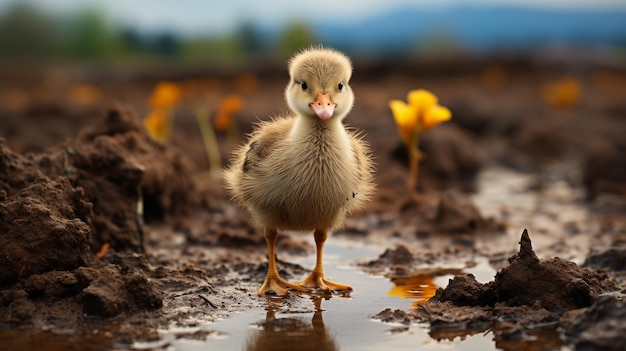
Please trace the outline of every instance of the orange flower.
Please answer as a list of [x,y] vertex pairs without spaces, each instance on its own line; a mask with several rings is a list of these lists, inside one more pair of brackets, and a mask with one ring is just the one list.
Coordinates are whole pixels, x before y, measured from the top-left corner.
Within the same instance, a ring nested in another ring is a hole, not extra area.
[[144,125],[151,137],[157,140],[165,141],[169,138],[170,134],[169,125],[166,113],[160,109],[156,109],[151,112],[149,116],[144,119]]
[[411,146],[416,147],[416,140],[422,132],[430,129],[437,125],[450,119],[451,115],[450,109],[438,105],[438,100],[436,96],[429,91],[422,89],[410,91],[407,96],[408,104],[400,100],[391,100],[388,105],[392,112],[399,131],[407,147]]
[[574,106],[580,101],[582,94],[582,85],[578,80],[572,77],[564,77],[558,81],[544,85],[542,92],[543,100],[549,105],[560,108],[569,108]]
[[239,111],[240,111],[243,106],[243,100],[240,96],[236,95],[229,95],[222,100],[219,105],[214,123],[215,128],[220,131],[224,131],[228,130],[232,120],[233,115]]
[[170,82],[162,81],[157,83],[150,98],[149,103],[154,109],[171,108],[177,105],[181,98],[181,87],[177,84]]

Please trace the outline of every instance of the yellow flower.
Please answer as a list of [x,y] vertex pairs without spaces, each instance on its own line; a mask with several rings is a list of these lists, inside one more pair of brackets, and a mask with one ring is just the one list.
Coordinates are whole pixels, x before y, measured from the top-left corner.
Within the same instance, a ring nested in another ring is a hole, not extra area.
[[408,104],[400,100],[390,100],[389,105],[400,133],[404,141],[407,146],[414,145],[421,132],[428,130],[443,122],[448,121],[451,117],[451,113],[448,108],[438,105],[438,100],[436,96],[429,91],[422,89],[410,91],[407,96]]
[[168,139],[170,133],[169,126],[166,113],[160,109],[156,109],[151,112],[149,116],[144,119],[144,125],[151,137],[158,140],[164,141]]
[[243,105],[243,100],[240,96],[236,95],[229,95],[222,100],[217,110],[216,119],[215,117],[214,124],[215,128],[220,131],[227,131],[230,125],[233,115],[241,109]]
[[155,87],[149,101],[150,106],[155,109],[170,108],[174,107],[180,101],[181,97],[181,87],[177,84],[170,82],[164,81],[160,81]]
[[418,148],[419,146],[419,139],[422,132],[430,129],[437,125],[450,119],[451,114],[450,110],[443,106],[439,106],[437,97],[429,91],[422,89],[410,91],[407,96],[408,103],[400,100],[391,100],[389,104],[400,134],[409,152],[410,167],[410,172],[408,185],[411,192],[416,188],[419,171],[419,165],[422,155]]
[[391,110],[393,115],[400,134],[406,145],[410,145],[417,127],[417,111],[414,107],[409,105],[403,101],[399,100],[391,100],[389,103],[389,107]]

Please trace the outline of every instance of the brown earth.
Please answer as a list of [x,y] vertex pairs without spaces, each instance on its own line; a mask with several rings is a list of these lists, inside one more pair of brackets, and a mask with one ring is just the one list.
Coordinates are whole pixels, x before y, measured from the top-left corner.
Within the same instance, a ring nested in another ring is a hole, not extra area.
[[[499,269],[494,281],[481,285],[473,276],[458,274],[428,302],[411,311],[386,310],[374,317],[389,322],[428,321],[433,339],[444,339],[493,329],[497,347],[514,349],[512,341],[530,342],[532,334],[547,329],[579,348],[618,349],[625,343],[623,296],[626,288],[625,257],[626,208],[623,140],[626,92],[605,94],[592,88],[578,109],[559,111],[534,101],[535,83],[551,76],[539,67],[499,62],[511,72],[511,85],[506,92],[474,89],[479,83],[473,72],[493,63],[469,62],[463,72],[425,74],[421,85],[431,87],[453,111],[454,120],[424,136],[421,147],[427,156],[422,165],[418,194],[406,190],[406,156],[384,103],[390,98],[402,98],[424,71],[365,67],[355,78],[354,88],[358,93],[353,126],[365,130],[376,156],[379,189],[368,209],[348,221],[340,235],[380,246],[380,258],[360,265],[367,272],[392,275],[398,280],[422,267],[483,254]],[[189,111],[181,109],[173,142],[166,144],[150,139],[134,109],[119,104],[77,108],[62,100],[34,101],[23,111],[0,110],[0,204],[0,330],[35,332],[72,330],[83,340],[130,345],[133,341],[157,338],[156,329],[172,325],[192,325],[196,316],[217,318],[259,305],[256,291],[266,272],[265,242],[246,214],[225,198],[220,183],[200,171],[206,167],[206,156]],[[539,174],[536,187],[519,191],[539,193],[557,178],[587,191],[587,207],[597,228],[585,233],[578,223],[564,222],[553,232],[530,233],[534,238],[555,237],[554,246],[545,248],[549,258],[539,259],[533,250],[528,233],[522,235],[519,252],[503,263],[514,249],[506,234],[510,219],[515,213],[514,204],[491,217],[473,202],[471,192],[478,191],[477,176],[494,164]],[[250,131],[250,121],[281,110],[282,75],[261,70],[259,76],[267,85],[256,95],[247,96],[250,105],[237,122],[240,132]],[[281,235],[277,251],[294,255],[311,254],[312,246]],[[592,242],[586,249],[583,267],[555,255],[572,253],[583,237]],[[304,274],[305,268],[279,260],[280,275],[288,279]],[[126,90],[140,91],[155,82],[146,78],[122,82]],[[280,326],[269,317],[264,332],[297,327],[297,320]],[[223,157],[237,142],[220,135]],[[116,98],[118,82],[105,81],[100,83]],[[100,326],[101,335],[91,335],[94,323]],[[283,304],[299,304],[287,298]],[[0,342],[10,342],[3,333]]]

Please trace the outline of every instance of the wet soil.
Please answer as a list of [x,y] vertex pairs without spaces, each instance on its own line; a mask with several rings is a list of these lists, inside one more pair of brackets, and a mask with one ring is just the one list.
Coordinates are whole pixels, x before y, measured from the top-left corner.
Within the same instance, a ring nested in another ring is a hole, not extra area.
[[[359,243],[378,253],[378,257],[353,257],[348,263],[356,273],[387,279],[394,287],[392,293],[413,302],[400,309],[388,300],[368,316],[346,313],[355,325],[372,318],[388,325],[393,335],[407,335],[407,348],[416,323],[425,327],[432,341],[459,340],[490,332],[497,348],[508,350],[558,348],[620,350],[626,343],[625,305],[622,298],[626,292],[626,176],[624,164],[626,93],[623,86],[595,85],[593,64],[579,72],[586,91],[577,107],[563,109],[543,104],[537,92],[540,85],[557,77],[553,68],[530,61],[469,61],[451,74],[444,70],[407,69],[403,66],[357,66],[353,85],[358,101],[347,122],[364,131],[376,157],[378,190],[371,203],[329,239],[349,245]],[[333,307],[340,311],[349,300],[341,296],[292,296],[282,299],[255,296],[267,268],[265,242],[248,215],[225,197],[220,180],[207,173],[206,154],[190,106],[183,103],[177,108],[173,138],[168,144],[151,139],[141,123],[148,94],[159,76],[149,71],[109,79],[66,69],[67,78],[54,84],[27,78],[12,85],[0,79],[3,97],[16,89],[34,88],[26,105],[2,104],[0,112],[0,262],[0,349],[25,350],[42,341],[54,348],[67,349],[79,344],[81,349],[156,349],[170,347],[180,338],[207,344],[223,336],[211,323],[240,312],[266,310],[268,315],[256,326],[261,333],[246,340],[247,349],[264,349],[263,340],[277,339],[287,343],[293,335],[305,332],[318,340],[330,333],[324,323]],[[432,89],[453,112],[453,120],[424,135],[421,147],[425,155],[417,191],[406,190],[407,158],[385,104],[392,98],[403,98],[408,90],[417,87]],[[285,110],[282,98],[284,72],[278,69],[255,69],[262,86],[256,92],[241,92],[247,104],[235,121],[240,134],[219,134],[219,146],[224,159],[251,129],[251,121]],[[280,275],[293,281],[308,272],[309,264],[297,264],[314,253],[311,236],[281,232],[277,246]],[[68,100],[64,92],[72,81],[91,79],[102,89],[103,99],[87,105]],[[198,69],[171,73],[166,78],[183,82],[191,77],[217,76],[227,86],[212,96],[231,93],[235,74]],[[480,71],[495,64],[509,73],[505,86],[495,90],[480,79]],[[480,260],[486,260],[496,273],[491,279],[480,279],[468,272]],[[276,317],[285,311],[313,313],[310,319]],[[323,349],[349,349],[330,339]],[[435,277],[450,276],[448,283],[434,284]],[[610,74],[626,78],[624,70],[614,69]],[[22,71],[24,78],[46,73]],[[453,348],[466,349],[461,342]]]

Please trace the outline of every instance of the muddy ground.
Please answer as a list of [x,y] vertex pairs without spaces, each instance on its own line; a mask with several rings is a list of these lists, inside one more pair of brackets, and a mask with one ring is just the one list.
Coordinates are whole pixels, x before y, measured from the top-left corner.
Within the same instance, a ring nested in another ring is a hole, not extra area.
[[[492,330],[498,349],[540,349],[533,336],[544,329],[557,334],[557,342],[578,349],[622,350],[626,342],[626,170],[626,68],[586,61],[564,66],[528,58],[500,59],[465,59],[453,64],[434,61],[388,65],[355,62],[356,107],[346,121],[364,131],[376,159],[378,191],[368,207],[348,220],[344,229],[333,234],[374,247],[381,253],[379,259],[357,262],[359,269],[400,282],[450,264],[486,257],[497,272],[493,281],[483,284],[461,271],[427,301],[410,310],[382,310],[372,318],[395,323],[428,322],[432,339],[441,340]],[[261,66],[229,71],[198,67],[175,70],[131,69],[92,67],[18,69],[2,67],[3,104],[0,108],[0,257],[0,349],[28,349],[48,332],[65,336],[88,349],[107,349],[159,338],[158,330],[194,325],[198,319],[213,320],[268,303],[255,295],[266,273],[266,243],[248,215],[225,197],[220,180],[209,174],[205,150],[188,101],[177,106],[173,140],[166,143],[153,140],[142,127],[151,88],[160,79],[182,82],[209,77],[221,84],[207,92],[205,103],[212,107],[226,93],[241,93],[246,105],[235,117],[238,134],[219,133],[220,151],[224,159],[251,129],[251,122],[286,110],[282,95],[286,74],[281,66]],[[386,105],[390,98],[404,98],[412,88],[429,88],[453,111],[453,120],[425,134],[421,147],[426,156],[422,164],[418,192],[406,191],[407,158]],[[289,263],[280,257],[311,255],[315,250],[309,235],[282,234],[277,249],[281,276],[295,280],[311,268]],[[565,75],[574,75],[582,86],[582,98],[573,106],[553,106],[542,101],[541,88]],[[516,198],[479,197],[506,182],[507,173],[529,176],[533,181],[516,191],[536,200],[529,212]],[[93,84],[99,90],[96,99],[79,98],[69,93],[76,82]],[[259,81],[255,89],[241,89],[235,83],[240,72],[253,72]],[[495,168],[508,170],[495,178],[480,177]],[[502,72],[495,84],[486,73],[494,68]],[[303,302],[287,297],[279,302],[289,307]],[[204,340],[206,333],[180,336]],[[559,196],[562,187],[575,196]]]

